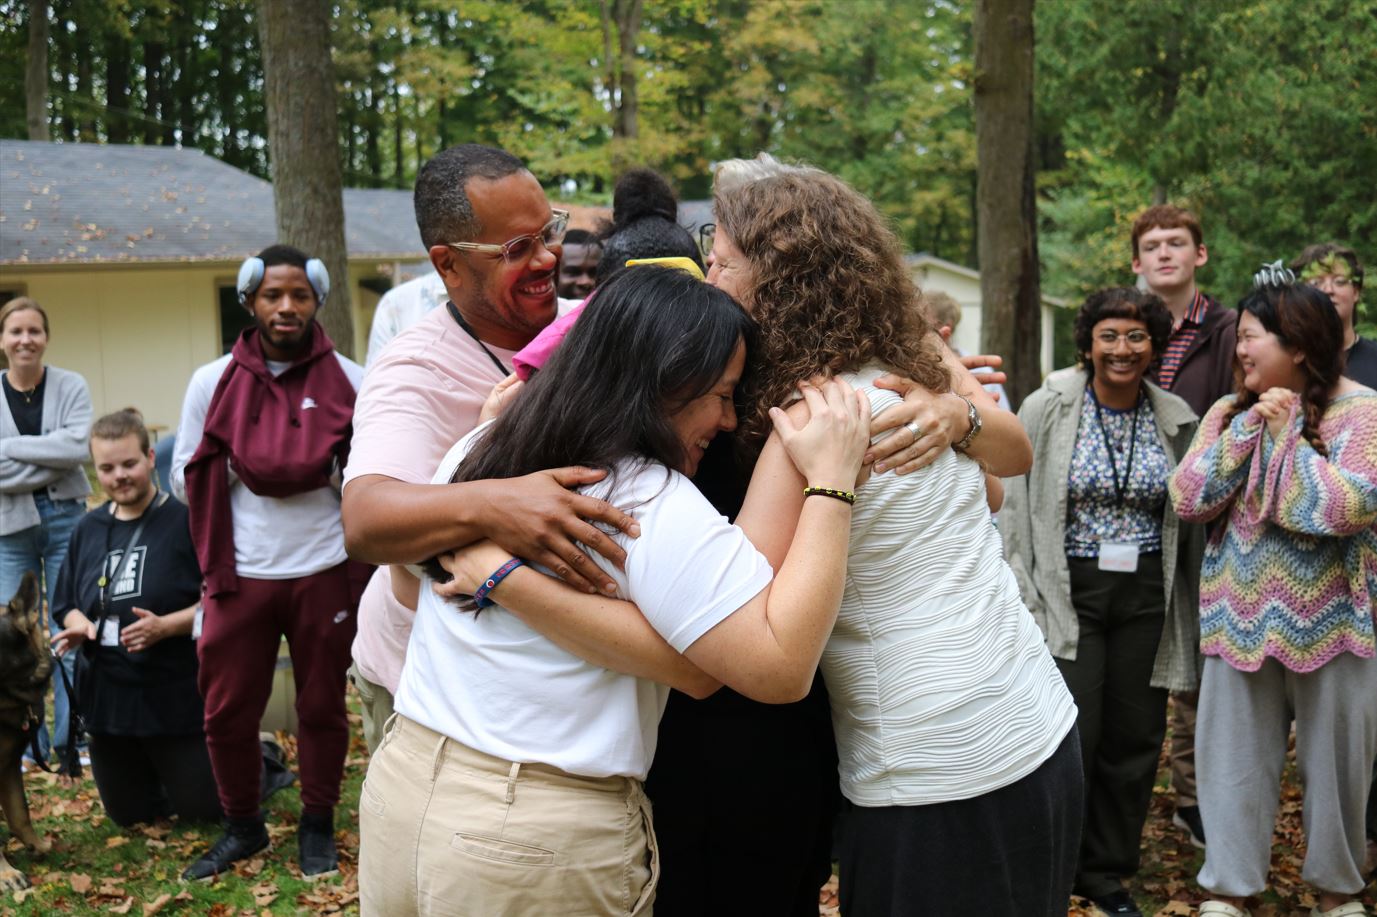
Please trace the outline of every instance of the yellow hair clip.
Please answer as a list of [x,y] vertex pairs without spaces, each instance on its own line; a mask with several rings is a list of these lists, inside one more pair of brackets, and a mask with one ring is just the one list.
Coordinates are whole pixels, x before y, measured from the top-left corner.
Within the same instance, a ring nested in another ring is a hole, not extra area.
[[706,280],[701,269],[691,258],[677,256],[675,257],[664,257],[637,259],[628,260],[625,264],[627,268],[643,265],[651,265],[682,270],[690,274],[700,281]]

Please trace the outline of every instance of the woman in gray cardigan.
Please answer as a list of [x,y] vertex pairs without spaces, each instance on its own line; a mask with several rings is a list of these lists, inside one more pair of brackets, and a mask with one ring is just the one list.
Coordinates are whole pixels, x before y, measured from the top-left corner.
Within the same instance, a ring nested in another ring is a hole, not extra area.
[[[87,459],[92,407],[88,386],[80,374],[44,365],[43,358],[50,329],[46,313],[34,300],[21,296],[0,306],[0,344],[9,367],[0,374],[0,495],[0,601],[7,601],[16,591],[24,573],[31,570],[42,578],[50,605],[73,527],[84,513],[89,484],[82,464]],[[55,676],[53,742],[60,749],[66,746],[69,723],[69,702],[60,678]],[[39,733],[40,750],[46,755],[50,745],[46,728]],[[74,659],[63,659],[70,679]]]
[[1172,318],[1158,297],[1123,287],[1092,294],[1077,315],[1075,335],[1083,366],[1054,372],[1023,404],[1018,414],[1034,446],[1034,466],[1027,476],[1008,480],[1006,502],[998,520],[1008,557],[1023,594],[1077,703],[1086,785],[1086,814],[1075,890],[1110,915],[1140,915],[1122,882],[1137,871],[1140,841],[1164,734],[1167,691],[1197,688],[1198,575],[1203,542],[1197,530],[1178,521],[1166,497],[1166,479],[1190,444],[1198,420],[1186,402],[1146,381],[1144,375],[1166,346]]

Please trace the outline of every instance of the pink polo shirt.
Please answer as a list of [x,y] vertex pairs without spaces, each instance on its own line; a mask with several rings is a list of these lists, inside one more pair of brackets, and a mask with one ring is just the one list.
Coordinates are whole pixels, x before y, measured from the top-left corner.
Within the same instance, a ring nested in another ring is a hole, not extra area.
[[[376,473],[408,483],[428,484],[450,447],[478,424],[480,410],[492,388],[504,375],[474,339],[456,324],[443,305],[394,338],[367,371],[355,406],[354,433],[344,486],[357,477]],[[375,573],[361,598],[353,657],[362,676],[394,693],[397,688],[415,613],[396,601],[391,590],[390,568],[382,565]],[[514,352],[487,345],[493,355],[510,368]]]

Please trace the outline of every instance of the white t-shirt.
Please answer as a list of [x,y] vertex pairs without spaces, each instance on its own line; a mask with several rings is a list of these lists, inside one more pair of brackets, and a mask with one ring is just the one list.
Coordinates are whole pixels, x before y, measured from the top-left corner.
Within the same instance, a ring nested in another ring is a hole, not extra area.
[[[861,806],[919,805],[972,798],[1008,785],[1032,772],[1053,754],[1076,720],[1076,707],[1003,558],[1001,541],[990,519],[982,469],[970,458],[948,449],[935,463],[902,478],[891,473],[873,476],[861,487],[852,515],[847,577],[839,617],[822,656],[822,668],[831,700],[843,794]],[[875,415],[900,401],[899,395],[871,385],[883,370],[876,368],[847,376],[852,385],[867,392]]]
[[[666,686],[597,667],[561,649],[496,604],[475,616],[470,608],[439,599],[425,578],[395,704],[397,712],[479,751],[514,762],[550,764],[570,773],[598,777],[620,775],[644,779],[654,755],[659,721],[670,690]],[[617,583],[619,596],[635,602],[655,629],[680,652],[762,591],[773,577],[767,561],[737,528],[720,516],[687,478],[660,465],[625,461],[619,465],[610,489],[605,481],[583,489],[633,514],[641,525],[641,537],[612,536],[627,553],[625,573],[592,551],[588,553]],[[486,427],[480,427],[452,448],[431,483],[446,483],[473,441]]]
[[382,296],[378,303],[372,320],[365,362],[365,369],[370,369],[388,343],[402,332],[416,324],[428,313],[448,301],[448,293],[442,279],[437,272],[433,271],[394,287]]
[[[339,491],[329,486],[283,498],[255,495],[231,471],[229,492],[237,574],[254,579],[290,579],[311,575],[342,563],[347,557],[341,520]],[[185,467],[201,443],[206,416],[216,387],[232,356],[226,355],[196,370],[188,386],[172,459],[172,484],[175,495],[185,501]],[[356,392],[364,376],[362,367],[338,353],[334,354]],[[289,369],[291,363],[267,361],[268,369],[276,376]]]

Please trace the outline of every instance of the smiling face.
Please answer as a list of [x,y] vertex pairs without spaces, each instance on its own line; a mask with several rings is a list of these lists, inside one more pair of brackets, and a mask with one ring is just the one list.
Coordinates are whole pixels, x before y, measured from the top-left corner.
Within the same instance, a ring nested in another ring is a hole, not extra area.
[[1151,229],[1139,236],[1137,253],[1131,262],[1134,273],[1143,276],[1150,291],[1159,295],[1193,286],[1196,269],[1207,263],[1208,255],[1205,246],[1196,244],[1190,230],[1185,227]]
[[599,246],[591,244],[572,244],[566,243],[563,247],[563,252],[559,266],[558,293],[560,297],[580,300],[587,297],[592,291],[596,282],[595,276],[602,250]]
[[150,500],[154,491],[153,479],[154,457],[152,450],[142,451],[138,435],[130,434],[117,439],[93,437],[91,441],[91,452],[98,480],[104,492],[117,506],[140,508]]
[[[555,280],[562,246],[532,245],[527,256],[510,263],[500,254],[433,247],[432,258],[442,251],[451,271],[446,280],[457,307],[483,340],[510,349],[520,349],[557,316]],[[481,232],[474,242],[501,245],[523,235],[539,234],[554,215],[542,188],[531,173],[522,171],[494,180],[475,178],[469,180],[466,191]],[[450,283],[457,279],[458,290]]]
[[0,332],[0,345],[12,370],[36,370],[42,367],[42,358],[47,346],[48,338],[42,315],[33,309],[19,309],[6,316],[3,328]]
[[675,469],[690,477],[694,475],[710,441],[720,432],[730,432],[736,428],[737,422],[734,401],[734,392],[744,369],[746,355],[744,342],[739,342],[723,373],[711,390],[679,408],[669,419],[684,449],[685,467]]
[[709,262],[707,282],[729,294],[749,312],[752,308],[749,299],[749,295],[753,287],[753,273],[745,257],[726,233],[719,229],[715,234]]
[[303,268],[289,264],[280,264],[266,267],[262,281],[248,305],[256,324],[264,354],[268,360],[289,361],[298,356],[309,343],[311,330],[319,304],[315,293]]
[[1305,375],[1301,367],[1305,357],[1298,349],[1283,344],[1274,333],[1267,330],[1254,314],[1244,311],[1238,323],[1236,353],[1244,374],[1244,384],[1247,389],[1259,394],[1273,387],[1286,387],[1298,392],[1304,389]]
[[1092,329],[1090,357],[1096,383],[1114,391],[1137,391],[1152,361],[1153,353],[1150,334],[1146,323],[1138,319],[1118,318],[1106,318],[1096,323]]

